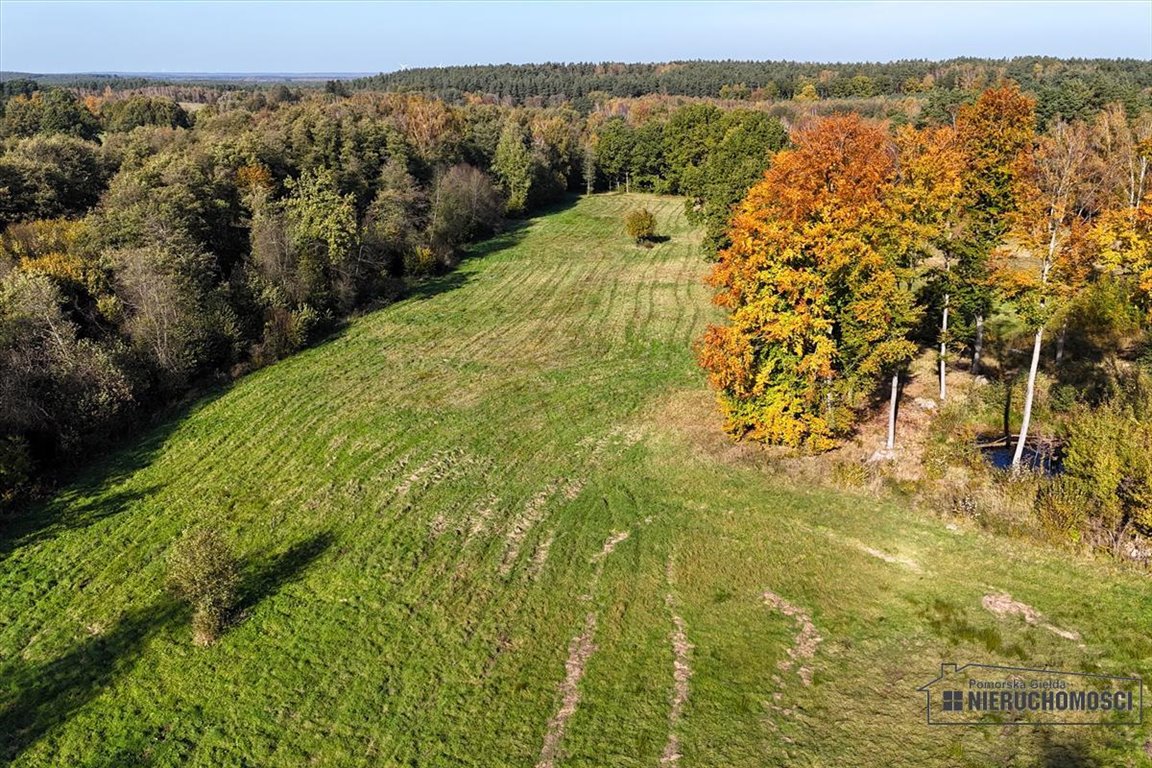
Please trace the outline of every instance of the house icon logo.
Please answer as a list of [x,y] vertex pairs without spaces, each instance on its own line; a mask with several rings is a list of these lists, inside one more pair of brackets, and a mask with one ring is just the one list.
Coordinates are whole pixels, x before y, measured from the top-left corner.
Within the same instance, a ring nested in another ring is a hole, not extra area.
[[1046,669],[977,664],[958,665],[942,663],[939,676],[916,689],[926,695],[926,722],[931,725],[1136,725],[1142,723],[1143,699],[1142,679],[1135,676],[1113,676]]

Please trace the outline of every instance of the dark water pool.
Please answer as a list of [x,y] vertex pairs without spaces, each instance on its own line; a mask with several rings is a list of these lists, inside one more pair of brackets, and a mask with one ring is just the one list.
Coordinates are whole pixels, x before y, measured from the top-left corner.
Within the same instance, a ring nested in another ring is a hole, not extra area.
[[[1026,444],[1022,457],[1022,464],[1029,469],[1051,476],[1062,472],[1062,455],[1059,444],[1052,442],[1038,442]],[[1006,444],[1002,440],[990,445],[977,445],[987,461],[997,468],[1006,470],[1010,468],[1015,449],[1014,440]]]

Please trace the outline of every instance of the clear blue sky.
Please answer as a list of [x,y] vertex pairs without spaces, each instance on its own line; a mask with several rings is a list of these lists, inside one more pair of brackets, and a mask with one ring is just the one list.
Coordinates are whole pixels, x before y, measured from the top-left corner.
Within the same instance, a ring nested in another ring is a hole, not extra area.
[[782,59],[817,61],[882,61],[905,58],[938,59],[964,55],[998,57],[1032,54],[1152,59],[1152,0],[1129,2],[827,2],[704,3],[700,2],[451,2],[427,3],[317,2],[37,2],[0,0],[0,69],[37,72],[379,72],[405,67],[477,63],[560,61],[658,61],[695,58]]

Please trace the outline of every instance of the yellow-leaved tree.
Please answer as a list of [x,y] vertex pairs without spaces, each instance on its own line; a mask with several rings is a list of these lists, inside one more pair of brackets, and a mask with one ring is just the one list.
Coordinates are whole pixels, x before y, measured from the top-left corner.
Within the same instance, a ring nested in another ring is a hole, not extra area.
[[779,153],[762,181],[755,185],[734,215],[729,235],[732,245],[721,253],[709,280],[718,290],[715,301],[730,312],[728,324],[709,327],[699,347],[699,358],[717,392],[730,432],[777,444],[822,451],[853,427],[859,407],[875,392],[882,377],[893,376],[893,406],[900,371],[916,350],[906,335],[916,319],[914,301],[904,271],[916,235],[892,207],[892,191],[898,179],[897,149],[885,126],[854,115],[839,115],[816,120],[794,132],[794,148]]

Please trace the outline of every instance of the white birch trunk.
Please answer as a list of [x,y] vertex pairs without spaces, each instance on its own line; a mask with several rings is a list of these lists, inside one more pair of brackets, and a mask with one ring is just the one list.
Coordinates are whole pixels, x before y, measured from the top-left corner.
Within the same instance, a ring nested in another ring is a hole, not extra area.
[[[1043,323],[1036,332],[1027,385],[1021,428],[1011,464],[1013,471],[1019,471],[1020,466],[1030,424],[1031,413],[1034,396],[1035,382],[1040,359],[1043,331]],[[1046,286],[1057,245],[1058,226],[1054,223],[1050,223],[1049,228],[1050,234],[1049,238],[1048,253],[1041,270],[1041,287]],[[1043,298],[1040,305],[1043,306]]]
[[897,372],[893,374],[891,386],[890,408],[888,424],[887,450],[894,450],[897,399],[898,395],[899,373]]
[[973,375],[978,375],[980,371],[980,366],[983,340],[984,318],[982,314],[976,315],[976,336],[974,344],[974,350],[971,371]]
[[1018,471],[1020,466],[1029,428],[1034,395],[1035,383],[1040,357],[1043,332],[1043,327],[1039,327],[1036,332],[1025,397],[1022,421],[1020,432],[1015,448],[1011,466],[1014,471]]
[[947,393],[946,376],[947,335],[950,297],[946,294],[944,300],[944,305],[942,317],[939,369],[939,395],[942,402],[946,400]]

